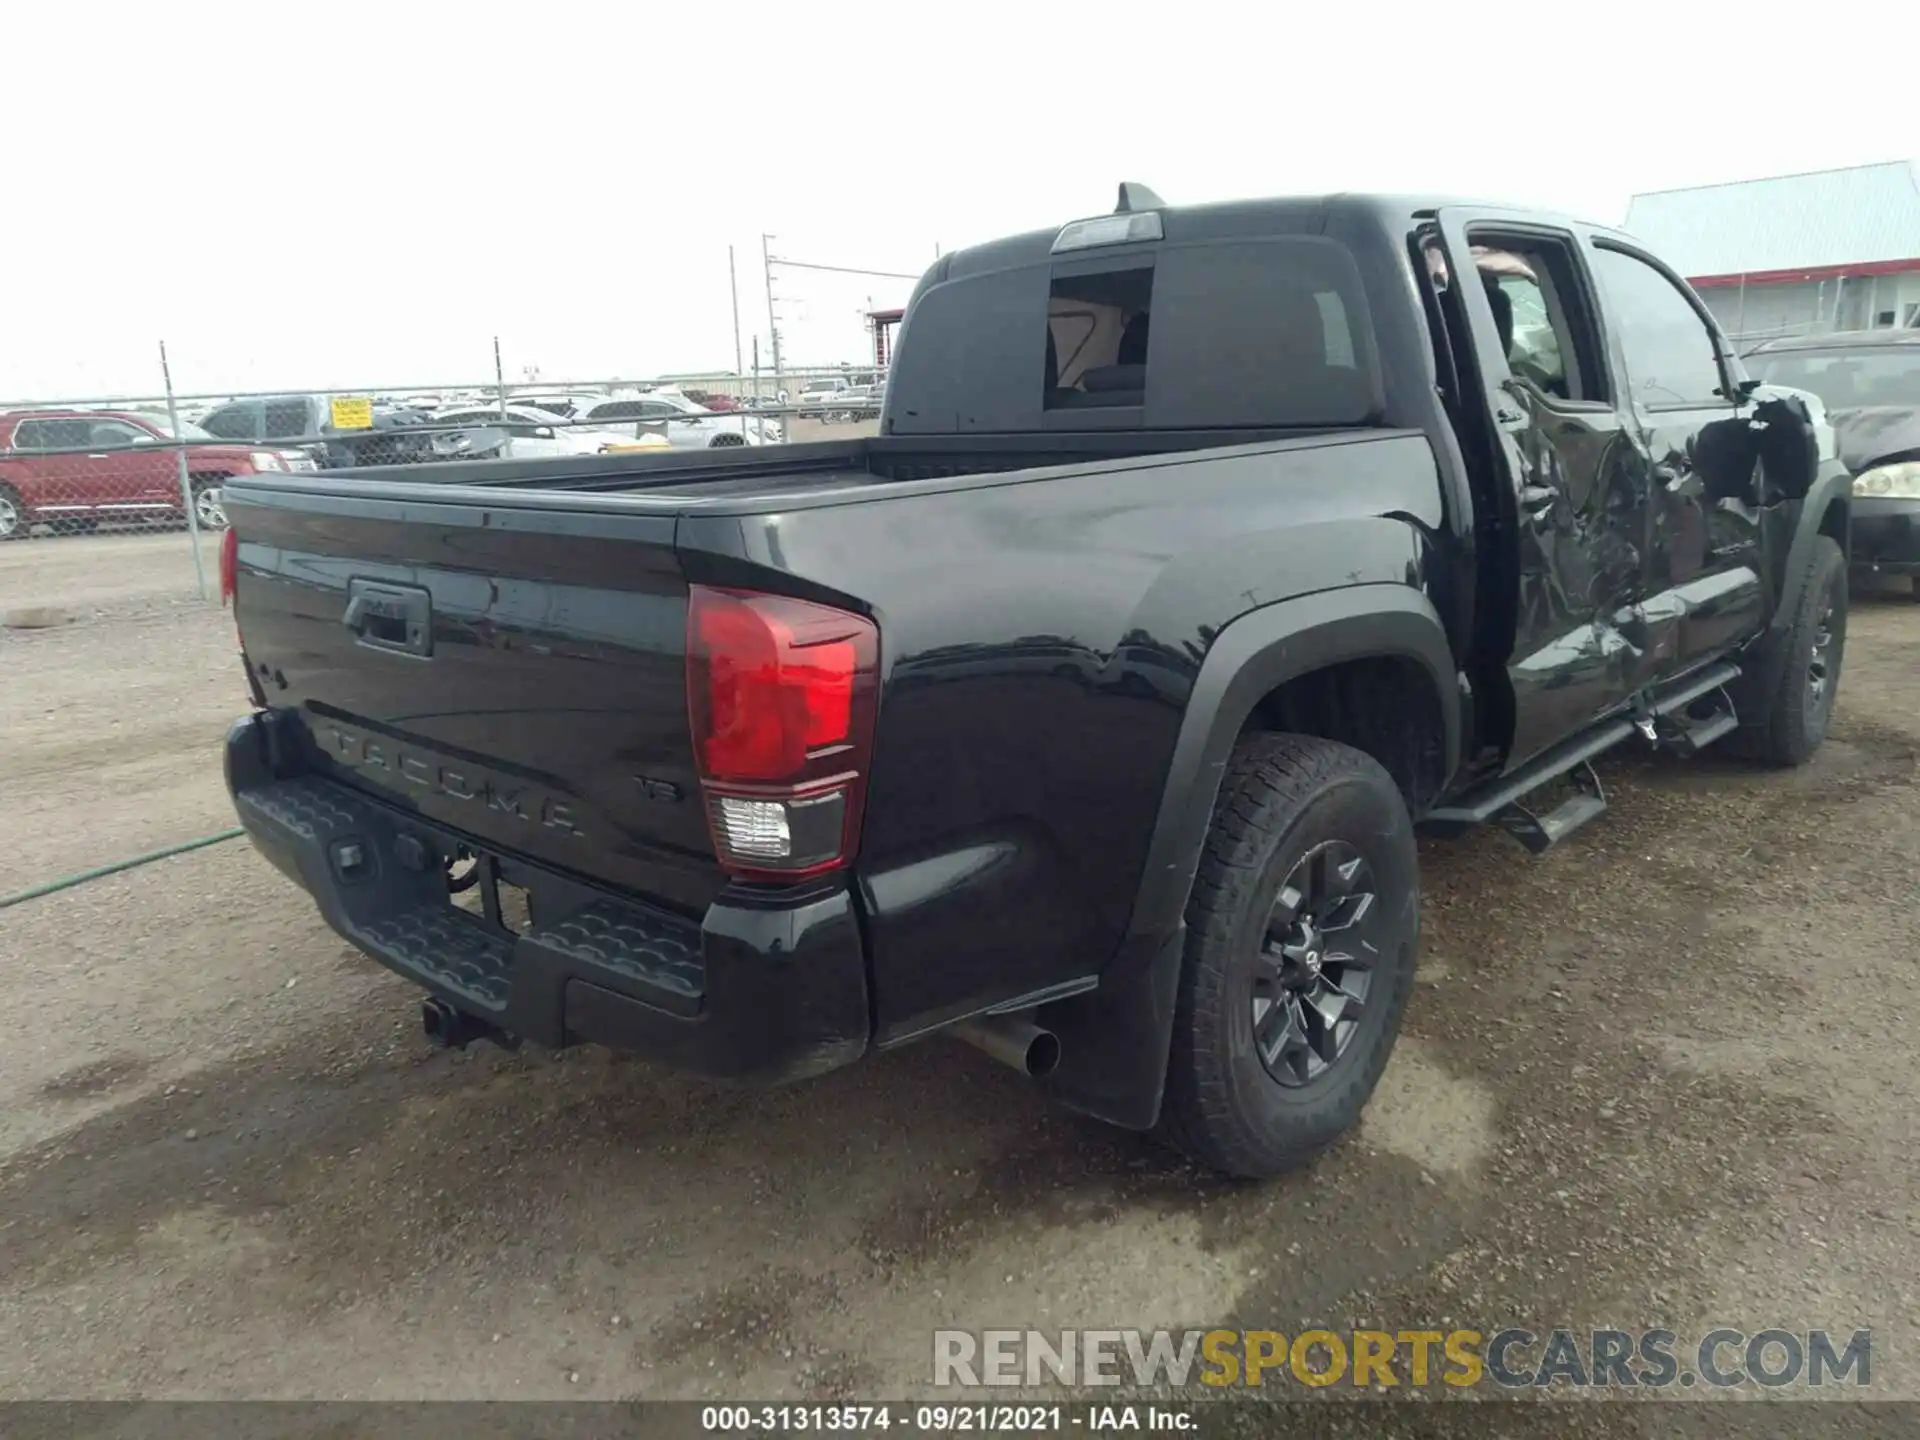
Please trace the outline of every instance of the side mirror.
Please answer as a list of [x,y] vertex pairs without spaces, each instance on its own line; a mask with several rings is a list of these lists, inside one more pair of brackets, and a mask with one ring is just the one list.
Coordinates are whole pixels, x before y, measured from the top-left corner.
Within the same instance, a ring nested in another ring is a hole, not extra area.
[[1775,499],[1799,500],[1811,492],[1820,468],[1820,441],[1814,418],[1802,398],[1789,394],[1778,394],[1757,404],[1754,413],[1762,488],[1762,504]]
[[532,437],[544,440],[551,440],[556,438],[556,433],[554,427],[543,425],[534,429]]

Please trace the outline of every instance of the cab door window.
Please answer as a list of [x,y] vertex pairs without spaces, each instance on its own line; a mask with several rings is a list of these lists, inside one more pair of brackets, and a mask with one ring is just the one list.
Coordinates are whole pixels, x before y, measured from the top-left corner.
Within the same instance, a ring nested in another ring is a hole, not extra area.
[[1594,267],[1605,297],[1608,317],[1618,333],[1632,399],[1644,410],[1652,411],[1732,406],[1714,333],[1691,299],[1665,273],[1634,254],[1599,244],[1593,251]]
[[1595,333],[1586,316],[1576,272],[1566,242],[1525,235],[1493,238],[1475,234],[1471,252],[1475,269],[1493,315],[1507,370],[1552,400],[1575,402],[1605,401],[1606,392]]
[[155,438],[149,433],[133,425],[118,421],[99,421],[91,424],[87,444],[98,449],[120,449],[142,444],[152,444]]

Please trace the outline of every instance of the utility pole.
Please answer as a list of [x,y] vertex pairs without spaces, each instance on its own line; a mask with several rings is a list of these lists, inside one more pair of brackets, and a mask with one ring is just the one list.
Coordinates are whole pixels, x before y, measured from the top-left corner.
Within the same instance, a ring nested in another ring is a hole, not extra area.
[[775,294],[773,284],[773,263],[770,253],[770,242],[773,237],[763,232],[763,261],[767,298],[776,398],[783,387],[783,371],[781,342],[776,313]]
[[736,376],[743,374],[743,356],[742,351],[737,278],[734,246],[728,246],[730,286],[732,299],[732,311],[736,358]]

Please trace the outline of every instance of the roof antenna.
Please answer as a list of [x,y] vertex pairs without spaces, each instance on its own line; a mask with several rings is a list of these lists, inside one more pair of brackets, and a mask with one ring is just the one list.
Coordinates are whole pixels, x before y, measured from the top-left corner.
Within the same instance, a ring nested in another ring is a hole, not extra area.
[[1137,182],[1121,182],[1115,213],[1124,214],[1145,210],[1164,209],[1167,203],[1146,186]]

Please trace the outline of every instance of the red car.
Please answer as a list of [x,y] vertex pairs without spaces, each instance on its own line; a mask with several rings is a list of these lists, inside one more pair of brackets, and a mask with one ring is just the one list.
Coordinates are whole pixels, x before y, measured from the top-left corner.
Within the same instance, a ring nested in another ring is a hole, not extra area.
[[[57,530],[90,528],[102,518],[184,517],[178,459],[166,418],[129,412],[41,409],[0,413],[0,542],[24,537],[35,522],[47,523]],[[224,529],[227,520],[220,504],[220,483],[229,476],[259,472],[315,469],[315,461],[304,452],[225,443],[183,421],[181,429],[197,522],[202,529]]]

